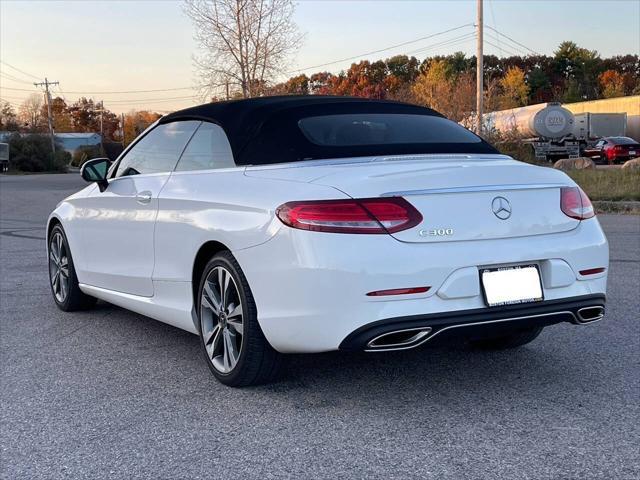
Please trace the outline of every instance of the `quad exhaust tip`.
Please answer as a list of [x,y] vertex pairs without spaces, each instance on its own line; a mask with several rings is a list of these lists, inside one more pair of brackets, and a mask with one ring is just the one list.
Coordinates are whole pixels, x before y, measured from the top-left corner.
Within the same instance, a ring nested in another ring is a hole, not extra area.
[[432,330],[431,326],[414,328],[391,331],[375,337],[366,344],[366,351],[378,351],[401,350],[413,348],[418,346],[429,338],[428,337]]
[[592,306],[588,307],[582,308],[577,311],[577,321],[582,324],[594,322],[600,320],[604,317],[604,313],[605,309],[601,306]]
[[[375,337],[367,342],[365,349],[366,352],[383,351],[404,350],[414,348],[421,345],[433,337],[434,335],[450,328],[455,328],[459,326],[470,326],[478,324],[467,324],[463,325],[456,325],[444,328],[439,330],[434,333],[432,327],[420,327],[396,330],[384,333]],[[591,306],[581,308],[574,313],[568,312],[556,312],[559,313],[571,314],[575,318],[574,323],[581,324],[588,324],[600,320],[604,317],[605,309],[603,306]],[[500,321],[516,320],[514,319],[505,319]],[[492,322],[480,322],[483,323],[494,323]]]

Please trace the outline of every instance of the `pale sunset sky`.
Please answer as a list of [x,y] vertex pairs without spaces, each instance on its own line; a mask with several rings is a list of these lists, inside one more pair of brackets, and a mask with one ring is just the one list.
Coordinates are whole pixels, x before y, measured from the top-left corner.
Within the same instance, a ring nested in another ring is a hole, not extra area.
[[[0,98],[17,107],[29,94],[39,91],[31,84],[38,78],[60,81],[52,92],[73,103],[80,95],[104,101],[106,108],[119,113],[133,109],[173,110],[200,103],[192,88],[197,82],[191,58],[197,51],[190,20],[185,16],[180,1],[58,1],[0,0]],[[410,54],[420,58],[459,51],[472,55],[476,52],[472,26],[368,56],[363,54],[475,22],[476,1],[381,1],[314,0],[297,2],[295,20],[306,39],[288,69],[311,73],[326,70],[336,73],[350,66],[352,59],[317,68],[305,68],[355,56],[359,59],[379,60],[398,54]],[[640,0],[567,1],[484,0],[485,23],[518,42],[520,46],[506,40],[489,28],[485,29],[485,53],[498,55],[525,54],[531,50],[550,55],[563,40],[572,40],[582,47],[598,51],[604,57],[620,54],[640,54]],[[163,92],[137,93],[112,93],[119,91],[174,89]]]

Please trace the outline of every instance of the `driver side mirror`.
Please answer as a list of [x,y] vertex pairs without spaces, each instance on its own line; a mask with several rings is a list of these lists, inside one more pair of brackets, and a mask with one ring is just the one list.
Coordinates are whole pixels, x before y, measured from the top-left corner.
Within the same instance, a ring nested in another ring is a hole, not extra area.
[[108,187],[107,174],[112,161],[106,158],[98,158],[87,161],[83,164],[80,170],[80,174],[85,181],[90,182],[96,182],[98,185],[101,192],[102,192]]

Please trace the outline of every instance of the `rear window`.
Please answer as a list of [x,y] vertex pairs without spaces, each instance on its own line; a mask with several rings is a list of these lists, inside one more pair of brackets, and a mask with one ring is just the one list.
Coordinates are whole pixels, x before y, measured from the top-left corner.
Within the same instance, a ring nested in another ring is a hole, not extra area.
[[300,129],[309,142],[321,146],[347,147],[351,146],[413,144],[472,144],[481,143],[481,138],[457,124],[445,118],[434,116],[409,114],[361,113],[317,116],[302,118],[298,123]]
[[631,138],[627,137],[613,137],[611,139],[614,144],[623,145],[634,144],[639,143],[637,142]]

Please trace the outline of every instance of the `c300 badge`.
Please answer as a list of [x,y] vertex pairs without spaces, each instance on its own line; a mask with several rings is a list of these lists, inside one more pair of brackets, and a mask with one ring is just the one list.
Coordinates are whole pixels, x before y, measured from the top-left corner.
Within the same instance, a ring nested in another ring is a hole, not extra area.
[[454,230],[451,228],[439,228],[435,229],[431,229],[427,230],[424,229],[419,231],[419,235],[422,237],[442,237],[451,236],[454,234]]

